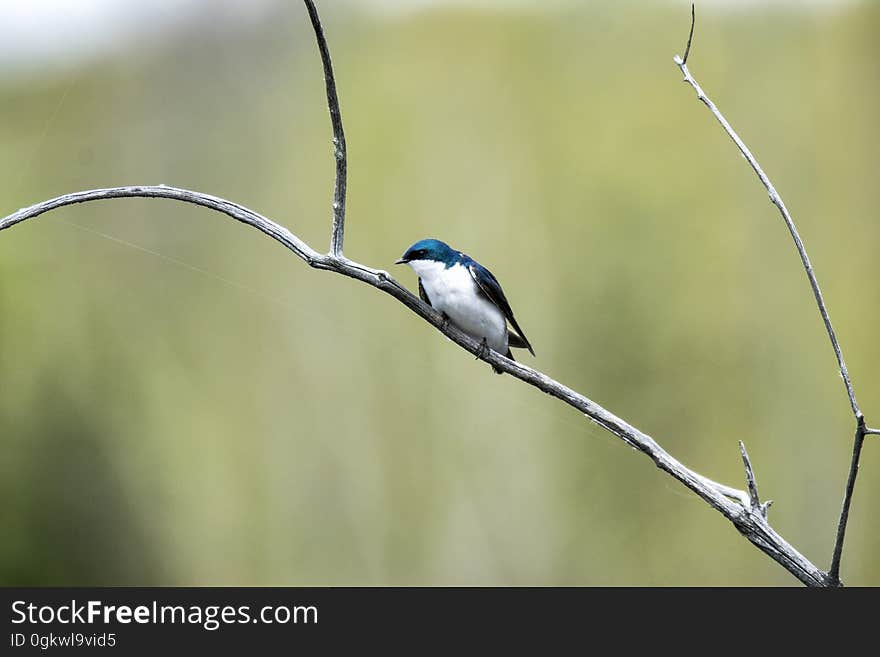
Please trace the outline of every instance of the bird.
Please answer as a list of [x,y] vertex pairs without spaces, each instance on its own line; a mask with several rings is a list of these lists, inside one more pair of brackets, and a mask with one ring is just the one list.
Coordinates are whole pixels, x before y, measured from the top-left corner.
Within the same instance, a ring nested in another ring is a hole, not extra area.
[[[419,277],[418,286],[420,298],[442,314],[444,322],[450,322],[469,336],[481,342],[482,349],[490,348],[514,361],[510,347],[525,348],[534,356],[535,352],[518,323],[499,282],[490,271],[472,258],[437,239],[429,238],[415,242],[394,264],[407,264]],[[493,365],[493,370],[500,375],[504,372]]]

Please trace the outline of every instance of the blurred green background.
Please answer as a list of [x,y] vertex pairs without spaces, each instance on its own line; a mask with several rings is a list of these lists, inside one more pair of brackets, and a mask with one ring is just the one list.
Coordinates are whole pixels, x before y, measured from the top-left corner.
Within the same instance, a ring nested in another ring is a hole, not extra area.
[[[160,200],[119,200],[63,209],[0,234],[0,584],[161,585],[790,585],[796,580],[737,534],[729,523],[646,459],[557,401],[476,361],[393,300],[352,280],[312,270],[260,233],[204,209]],[[745,439],[775,528],[819,566],[828,567],[851,449],[853,422],[831,349],[791,239],[759,182],[671,62],[683,50],[689,19],[686,2],[565,3],[469,8],[441,2],[409,11],[372,11],[367,3],[319,2],[333,54],[351,156],[346,255],[385,269],[416,239],[433,235],[476,257],[498,275],[539,357],[519,358],[587,395],[650,434],[675,456],[707,477],[743,487],[737,440]],[[170,184],[230,198],[280,222],[321,251],[328,245],[333,164],[320,63],[302,4],[267,2],[247,21],[204,2],[196,18],[141,30],[102,54],[24,69],[0,63],[0,215],[68,191],[128,184]],[[724,5],[700,6],[690,69],[761,160],[798,223],[823,287],[860,401],[870,421],[880,422],[878,107],[880,100],[880,3]],[[880,445],[867,442],[841,573],[849,584],[880,584]],[[393,274],[415,290],[414,273],[394,268]]]

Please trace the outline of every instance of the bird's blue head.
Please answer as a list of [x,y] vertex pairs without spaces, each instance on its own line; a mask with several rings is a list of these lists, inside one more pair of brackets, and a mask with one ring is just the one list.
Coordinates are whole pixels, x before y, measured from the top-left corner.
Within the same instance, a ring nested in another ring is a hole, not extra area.
[[444,264],[447,269],[458,261],[462,255],[443,242],[435,239],[424,239],[413,244],[395,264],[403,264],[418,260],[439,262]]

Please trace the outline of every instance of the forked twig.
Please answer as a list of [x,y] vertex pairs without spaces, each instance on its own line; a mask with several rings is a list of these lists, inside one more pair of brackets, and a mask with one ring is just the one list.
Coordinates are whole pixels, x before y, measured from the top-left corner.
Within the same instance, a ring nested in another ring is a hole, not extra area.
[[865,427],[864,417],[857,403],[854,390],[836,333],[834,329],[811,262],[795,224],[782,199],[752,153],[694,78],[687,67],[687,60],[695,22],[695,10],[692,4],[692,21],[688,45],[684,58],[675,55],[674,59],[684,76],[684,80],[695,90],[698,99],[705,104],[735,144],[756,174],[768,192],[770,200],[778,209],[793,239],[807,276],[817,305],[835,354],[841,376],[843,380],[857,426],[854,444],[853,455],[840,517],[832,561],[828,576],[830,585],[840,585],[839,568],[851,501],[855,485],[862,445],[866,434],[874,432]]

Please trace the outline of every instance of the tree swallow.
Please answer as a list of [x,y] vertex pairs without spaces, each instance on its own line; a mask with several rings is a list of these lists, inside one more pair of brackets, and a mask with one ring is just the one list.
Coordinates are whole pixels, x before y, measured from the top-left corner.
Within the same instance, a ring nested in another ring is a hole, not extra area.
[[[424,239],[412,245],[395,264],[408,264],[419,277],[419,297],[441,313],[446,321],[450,321],[465,333],[495,351],[513,360],[513,356],[509,347],[526,348],[534,357],[534,351],[517,322],[499,283],[491,272],[467,255],[453,249],[444,242],[434,239]],[[503,373],[493,366],[496,373]],[[508,321],[513,328],[508,330]]]

